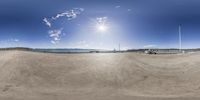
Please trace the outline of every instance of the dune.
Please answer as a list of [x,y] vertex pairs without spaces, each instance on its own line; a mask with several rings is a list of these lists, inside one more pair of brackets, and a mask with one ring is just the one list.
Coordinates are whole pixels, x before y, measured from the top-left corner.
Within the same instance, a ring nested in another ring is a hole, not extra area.
[[199,69],[200,61],[200,53],[184,54],[162,55],[150,55],[131,53],[119,53],[75,54],[63,54],[45,53],[41,53],[26,51],[11,51],[0,51],[0,99],[3,100],[189,100],[199,100],[200,88],[200,67]]

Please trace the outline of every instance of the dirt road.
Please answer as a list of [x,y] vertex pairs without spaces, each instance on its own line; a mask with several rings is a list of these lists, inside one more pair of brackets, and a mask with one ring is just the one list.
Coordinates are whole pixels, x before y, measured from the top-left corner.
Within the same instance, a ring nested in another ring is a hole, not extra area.
[[109,53],[105,54],[101,53],[97,54],[58,54],[42,53],[19,51],[0,51],[0,99],[3,100],[185,100],[199,100],[200,88],[200,53],[188,54],[160,55],[150,55],[131,53]]

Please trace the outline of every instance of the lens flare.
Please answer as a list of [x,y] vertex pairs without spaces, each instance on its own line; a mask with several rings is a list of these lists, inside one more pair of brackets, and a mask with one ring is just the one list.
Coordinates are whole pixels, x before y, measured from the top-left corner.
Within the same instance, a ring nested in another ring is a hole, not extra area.
[[100,17],[95,20],[97,20],[97,24],[96,27],[97,31],[102,32],[104,32],[108,30],[108,28],[106,24],[107,24],[107,17]]
[[97,30],[101,32],[103,32],[107,31],[107,26],[105,25],[97,25]]

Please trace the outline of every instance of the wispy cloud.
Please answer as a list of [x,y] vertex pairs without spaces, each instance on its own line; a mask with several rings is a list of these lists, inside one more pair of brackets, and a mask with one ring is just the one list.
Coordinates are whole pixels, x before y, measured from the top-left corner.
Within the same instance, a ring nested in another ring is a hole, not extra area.
[[120,8],[122,6],[117,5],[119,6],[115,6],[115,8]]
[[131,9],[126,10],[129,12],[133,10]]
[[20,40],[16,38],[11,38],[9,39],[0,41],[1,43],[4,42],[19,42]]
[[51,27],[51,22],[46,18],[43,19],[43,20],[45,24],[49,27]]
[[19,42],[19,39],[13,39],[14,42]]
[[0,43],[0,47],[16,47],[21,45],[19,44],[21,44],[19,39],[15,38],[11,38],[9,39],[1,40]]
[[[68,10],[62,13],[56,14],[56,16],[45,18],[44,17],[43,21],[45,24],[46,25],[51,29],[52,27],[52,22],[55,21],[61,17],[67,17],[68,20],[71,20],[77,18],[77,16],[81,14],[84,10],[83,8],[74,8],[69,10]],[[54,44],[58,44],[61,39],[62,38],[60,38],[62,34],[65,35],[65,33],[62,33],[62,29],[58,29],[60,30],[49,30],[49,31],[48,33],[50,38],[52,38],[51,43]]]
[[153,44],[149,45],[145,45],[144,48],[156,48],[158,46],[156,45]]
[[59,43],[60,39],[61,40],[62,29],[57,29],[59,30],[50,30],[49,33],[49,37],[52,38],[51,42],[52,44],[56,44]]
[[67,17],[68,20],[71,20],[77,18],[77,16],[83,12],[85,10],[82,8],[75,8],[70,10],[69,10],[65,12],[58,14],[54,17],[51,18],[54,20],[55,20],[61,17]]
[[106,24],[107,20],[107,17],[98,17],[97,19],[96,17],[97,24],[102,25]]

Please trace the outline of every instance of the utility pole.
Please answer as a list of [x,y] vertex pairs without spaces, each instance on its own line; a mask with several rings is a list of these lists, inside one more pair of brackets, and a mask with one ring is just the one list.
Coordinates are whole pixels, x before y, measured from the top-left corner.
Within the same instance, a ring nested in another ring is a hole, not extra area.
[[182,50],[182,36],[181,25],[179,25],[179,52],[183,51]]
[[119,42],[119,52],[121,51],[121,47],[120,46],[121,46]]

